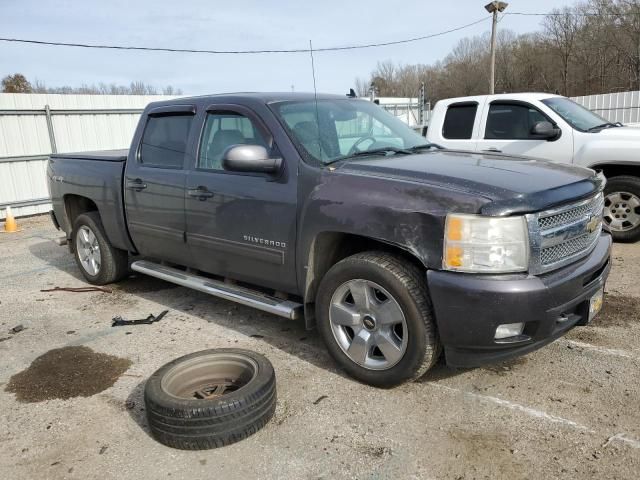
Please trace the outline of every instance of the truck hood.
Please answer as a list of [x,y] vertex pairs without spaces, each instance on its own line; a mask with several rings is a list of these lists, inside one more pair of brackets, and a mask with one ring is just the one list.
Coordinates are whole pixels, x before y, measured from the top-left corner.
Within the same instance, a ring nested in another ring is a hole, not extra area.
[[487,198],[488,202],[481,209],[480,213],[488,215],[505,215],[535,212],[592,195],[604,187],[604,177],[587,168],[576,167],[523,157],[449,150],[437,150],[419,154],[367,157],[346,161],[337,168],[340,173],[384,177],[403,181],[443,187]]
[[631,141],[640,143],[640,126],[622,126],[624,127],[606,128],[592,134],[594,138],[603,139],[609,139],[619,141]]

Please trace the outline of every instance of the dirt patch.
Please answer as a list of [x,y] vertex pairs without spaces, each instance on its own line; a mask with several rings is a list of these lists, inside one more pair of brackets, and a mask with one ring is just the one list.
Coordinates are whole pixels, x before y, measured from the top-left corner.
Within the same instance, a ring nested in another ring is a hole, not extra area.
[[29,367],[12,377],[4,390],[16,394],[16,399],[21,402],[39,402],[52,399],[66,399],[80,396],[88,397],[103,391],[113,385],[117,380],[130,366],[132,362],[127,359],[96,352],[87,347],[81,346],[71,346],[49,351],[34,360]]
[[572,340],[579,341],[593,345],[603,346],[607,346],[607,340],[600,335],[595,329],[588,327],[584,327],[582,328],[577,328],[570,331],[567,337]]
[[605,296],[603,308],[600,314],[593,320],[592,325],[598,327],[621,326],[625,327],[638,322],[640,317],[640,299],[633,297],[609,294]]
[[178,288],[178,285],[145,275],[141,275],[139,276],[132,276],[120,282],[114,286],[116,289],[121,291],[134,294],[139,293],[146,293],[170,289]]
[[490,372],[499,376],[504,376],[509,375],[511,371],[517,369],[517,367],[526,364],[528,360],[526,357],[517,357],[519,358],[512,359],[495,364],[488,365],[480,369],[485,371]]
[[454,443],[451,452],[455,454],[456,462],[453,463],[453,471],[458,473],[450,477],[463,479],[472,478],[498,478],[523,479],[529,477],[523,472],[527,471],[522,464],[522,459],[518,458],[516,449],[513,442],[504,434],[499,432],[488,432],[453,428],[448,433]]

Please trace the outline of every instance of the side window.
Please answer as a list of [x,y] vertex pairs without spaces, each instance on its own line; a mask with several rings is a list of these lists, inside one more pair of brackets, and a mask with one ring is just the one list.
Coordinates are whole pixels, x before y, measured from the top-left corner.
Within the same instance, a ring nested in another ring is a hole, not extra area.
[[453,104],[448,107],[443,126],[443,137],[447,139],[471,139],[477,110],[477,103],[466,103],[464,104]]
[[170,115],[149,117],[142,137],[140,153],[140,162],[147,166],[162,168],[182,168],[183,166],[189,132],[193,121],[193,115]]
[[223,170],[222,159],[224,152],[231,146],[241,144],[261,145],[268,149],[269,146],[262,133],[256,126],[251,119],[241,114],[233,112],[217,112],[208,114],[205,123],[204,132],[201,141],[198,162],[198,168],[216,170]]
[[491,104],[488,115],[485,133],[485,139],[537,139],[531,133],[534,124],[541,121],[548,121],[546,117],[536,109],[525,105],[515,104]]

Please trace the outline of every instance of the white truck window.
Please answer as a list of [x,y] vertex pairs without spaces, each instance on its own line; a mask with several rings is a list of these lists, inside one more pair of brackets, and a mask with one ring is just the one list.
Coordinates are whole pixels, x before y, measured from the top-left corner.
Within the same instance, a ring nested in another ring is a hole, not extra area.
[[537,139],[531,134],[534,124],[543,121],[548,121],[546,117],[536,109],[526,105],[516,104],[493,103],[490,107],[487,119],[485,133],[485,139],[518,139],[522,140],[531,139]]
[[464,103],[452,104],[448,107],[443,126],[442,134],[445,139],[471,139],[477,110],[478,104],[474,102],[466,102]]

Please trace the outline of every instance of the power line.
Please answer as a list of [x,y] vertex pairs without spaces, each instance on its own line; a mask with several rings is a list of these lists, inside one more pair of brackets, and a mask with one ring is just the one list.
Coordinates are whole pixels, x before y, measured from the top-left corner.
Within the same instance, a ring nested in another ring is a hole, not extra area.
[[640,12],[609,13],[600,13],[592,12],[594,13],[584,12],[552,12],[544,13],[522,12],[505,12],[504,15],[531,16],[566,16],[564,15],[573,16],[593,17],[604,16],[615,16],[620,17],[636,15],[640,15]]
[[[77,43],[72,43],[12,38],[0,38],[0,41],[6,42],[53,46],[73,47],[95,49],[147,51],[178,53],[215,54],[257,54],[280,53],[309,53],[311,48],[277,49],[228,50],[179,49],[175,48],[149,47],[133,46]],[[355,45],[318,48],[314,48],[313,53],[322,52],[352,50],[380,47],[416,42],[440,36],[468,28],[488,20],[490,17],[484,17],[477,21],[447,30],[427,35],[394,41]]]

